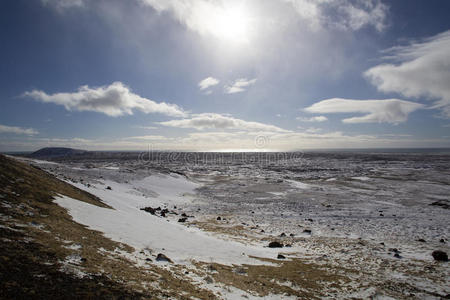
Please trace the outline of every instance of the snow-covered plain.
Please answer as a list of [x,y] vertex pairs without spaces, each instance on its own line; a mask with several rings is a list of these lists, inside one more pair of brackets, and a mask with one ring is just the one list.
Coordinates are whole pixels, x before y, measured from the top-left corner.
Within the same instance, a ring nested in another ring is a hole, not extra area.
[[[66,208],[76,221],[103,232],[112,239],[131,245],[137,250],[150,249],[152,254],[164,253],[177,263],[188,265],[193,260],[231,264],[262,264],[263,262],[248,256],[275,258],[281,250],[267,248],[268,241],[277,240],[294,245],[289,250],[290,255],[317,263],[324,262],[358,270],[367,276],[355,278],[359,284],[366,282],[366,287],[355,294],[347,294],[340,297],[383,298],[383,292],[374,287],[385,281],[413,285],[419,298],[439,299],[431,294],[450,294],[450,269],[447,264],[434,264],[431,252],[437,249],[449,252],[450,215],[448,207],[450,203],[450,155],[397,154],[313,154],[274,160],[270,159],[220,156],[216,159],[209,153],[207,158],[190,153],[188,158],[178,155],[173,159],[145,161],[138,159],[110,159],[62,161],[57,164],[46,164],[42,161],[33,162],[64,180],[99,197],[114,209],[105,209],[64,197],[54,200],[60,205]],[[208,233],[190,222],[210,222],[220,216],[222,220],[215,223],[220,228],[242,227],[245,235],[232,236],[215,231]],[[147,206],[165,208],[191,216],[186,223],[177,223],[179,215],[155,216],[139,209]],[[429,273],[430,265],[439,281],[421,275]]]
[[[155,175],[127,184],[106,180],[101,184],[87,187],[79,183],[75,185],[97,196],[114,209],[103,208],[75,200],[65,196],[60,196],[55,200],[58,204],[67,209],[75,221],[87,225],[93,229],[101,231],[113,240],[125,243],[137,249],[150,249],[157,253],[163,253],[177,263],[188,263],[192,260],[207,262],[216,262],[224,264],[262,264],[262,262],[248,256],[265,257],[275,257],[277,252],[272,249],[263,247],[263,245],[253,246],[231,241],[227,241],[195,228],[191,228],[178,223],[175,218],[171,220],[153,215],[139,209],[147,206],[158,207],[172,207],[190,202],[195,189],[198,185],[178,175]],[[145,187],[152,188],[151,197],[136,193],[140,188]],[[112,190],[106,189],[107,185]]]

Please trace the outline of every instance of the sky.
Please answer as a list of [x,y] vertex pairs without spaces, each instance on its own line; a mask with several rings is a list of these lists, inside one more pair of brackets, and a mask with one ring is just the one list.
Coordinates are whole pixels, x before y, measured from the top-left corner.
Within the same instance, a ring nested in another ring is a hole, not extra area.
[[395,148],[450,147],[450,1],[442,0],[165,0],[2,0],[0,6],[0,151],[32,151],[44,147],[67,147],[96,150],[283,151],[325,148]]

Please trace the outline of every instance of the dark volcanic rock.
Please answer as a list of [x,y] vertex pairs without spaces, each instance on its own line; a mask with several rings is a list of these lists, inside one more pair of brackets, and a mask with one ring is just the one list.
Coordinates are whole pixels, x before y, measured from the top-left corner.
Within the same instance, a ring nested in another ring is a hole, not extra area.
[[216,220],[220,221],[221,219],[221,217],[219,215]]
[[277,241],[273,241],[269,243],[268,247],[271,248],[282,248],[283,246],[283,244],[282,244]]
[[436,201],[430,204],[430,205],[434,206],[438,206],[441,207],[445,209],[450,209],[450,203],[449,205],[448,201],[440,200],[441,201]]
[[421,238],[421,239],[416,240],[419,242],[426,243],[426,241],[425,240]]
[[303,229],[303,233],[311,234],[313,232],[309,229],[305,229],[304,231]]
[[139,209],[142,210],[152,214],[153,215],[155,215],[155,209],[151,207],[146,207]]
[[106,188],[107,190],[111,190],[113,189],[109,186],[107,186]]
[[277,259],[285,259],[286,257],[284,255],[280,254],[278,254]]
[[178,222],[183,223],[187,221],[187,218],[180,218],[178,221]]
[[173,261],[165,255],[161,253],[159,253],[156,258],[156,261],[168,262],[173,263]]
[[284,232],[280,234],[280,237],[286,237],[286,234]]
[[446,252],[440,250],[436,250],[432,252],[432,254],[433,258],[437,261],[443,261],[447,262],[448,260],[448,256]]

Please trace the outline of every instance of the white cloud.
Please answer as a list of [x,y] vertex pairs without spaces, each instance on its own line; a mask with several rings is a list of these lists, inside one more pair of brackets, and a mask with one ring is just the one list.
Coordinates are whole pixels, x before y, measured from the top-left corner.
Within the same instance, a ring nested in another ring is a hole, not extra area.
[[170,116],[177,117],[185,116],[186,114],[181,108],[176,105],[163,102],[158,103],[152,100],[144,98],[134,93],[126,86],[120,82],[115,82],[110,85],[95,88],[91,88],[87,86],[81,86],[76,92],[70,93],[62,93],[48,94],[39,90],[34,90],[30,92],[25,92],[23,95],[45,103],[52,103],[62,105],[69,111],[75,110],[80,111],[93,111],[103,113],[110,116],[132,115],[134,110],[138,110],[147,113],[158,113]]
[[412,44],[408,46],[397,47],[387,50],[387,58],[397,60],[398,64],[382,64],[369,69],[364,74],[381,92],[395,92],[407,97],[424,97],[435,99],[434,108],[441,108],[445,116],[450,119],[450,31],[446,31],[433,37],[429,38],[422,42]]
[[378,31],[383,31],[386,26],[386,19],[389,8],[379,0],[352,1],[348,0],[283,0],[292,5],[298,14],[300,18],[305,20],[312,29],[316,30],[325,27],[339,28],[346,30],[358,30],[366,26],[372,26]]
[[249,80],[246,78],[241,78],[236,80],[230,85],[225,86],[225,93],[230,94],[237,93],[245,91],[248,86],[252,85],[256,82],[257,78]]
[[224,38],[230,41],[245,42],[248,38],[251,16],[251,12],[246,6],[244,2],[229,1],[221,0],[152,0],[139,0],[142,4],[150,6],[159,13],[168,12],[178,21],[189,29],[202,35],[207,35],[219,38]]
[[409,114],[418,109],[424,108],[424,105],[417,103],[397,99],[375,100],[354,100],[337,98],[333,98],[317,102],[304,110],[311,113],[320,113],[324,114],[331,113],[359,113],[366,114],[360,117],[355,117],[343,119],[343,123],[390,123],[397,124],[406,121]]
[[296,119],[303,122],[324,122],[328,120],[329,119],[325,116],[316,116],[308,118],[302,117],[297,117]]
[[207,77],[198,83],[200,90],[204,90],[210,87],[217,85],[220,81],[217,79],[213,77]]
[[31,135],[35,135],[39,133],[37,130],[30,128],[24,128],[13,126],[0,125],[0,133],[9,133],[18,134]]
[[185,119],[160,122],[159,124],[166,126],[181,128],[193,128],[198,130],[211,129],[228,129],[250,131],[255,130],[277,132],[289,132],[283,129],[276,126],[255,122],[244,121],[244,120],[234,118],[230,116],[212,113],[204,113],[202,114],[197,114],[193,115],[189,118]]

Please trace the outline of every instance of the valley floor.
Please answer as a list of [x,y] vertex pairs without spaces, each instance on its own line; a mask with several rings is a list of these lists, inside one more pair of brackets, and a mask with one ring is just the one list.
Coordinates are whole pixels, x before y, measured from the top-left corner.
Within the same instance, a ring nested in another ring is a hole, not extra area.
[[[305,178],[293,176],[288,167],[281,173],[272,169],[248,167],[174,167],[160,168],[138,165],[128,161],[83,161],[51,162],[1,157],[0,226],[1,238],[2,298],[31,296],[56,295],[69,297],[68,290],[82,297],[94,296],[135,298],[206,299],[313,299],[317,298],[344,299],[438,299],[450,297],[450,269],[448,263],[434,260],[431,253],[437,249],[449,253],[448,238],[450,215],[447,205],[450,188],[447,171],[425,170],[426,174],[405,168],[375,168],[371,171],[316,175]],[[271,242],[278,242],[280,247],[268,247]]]

